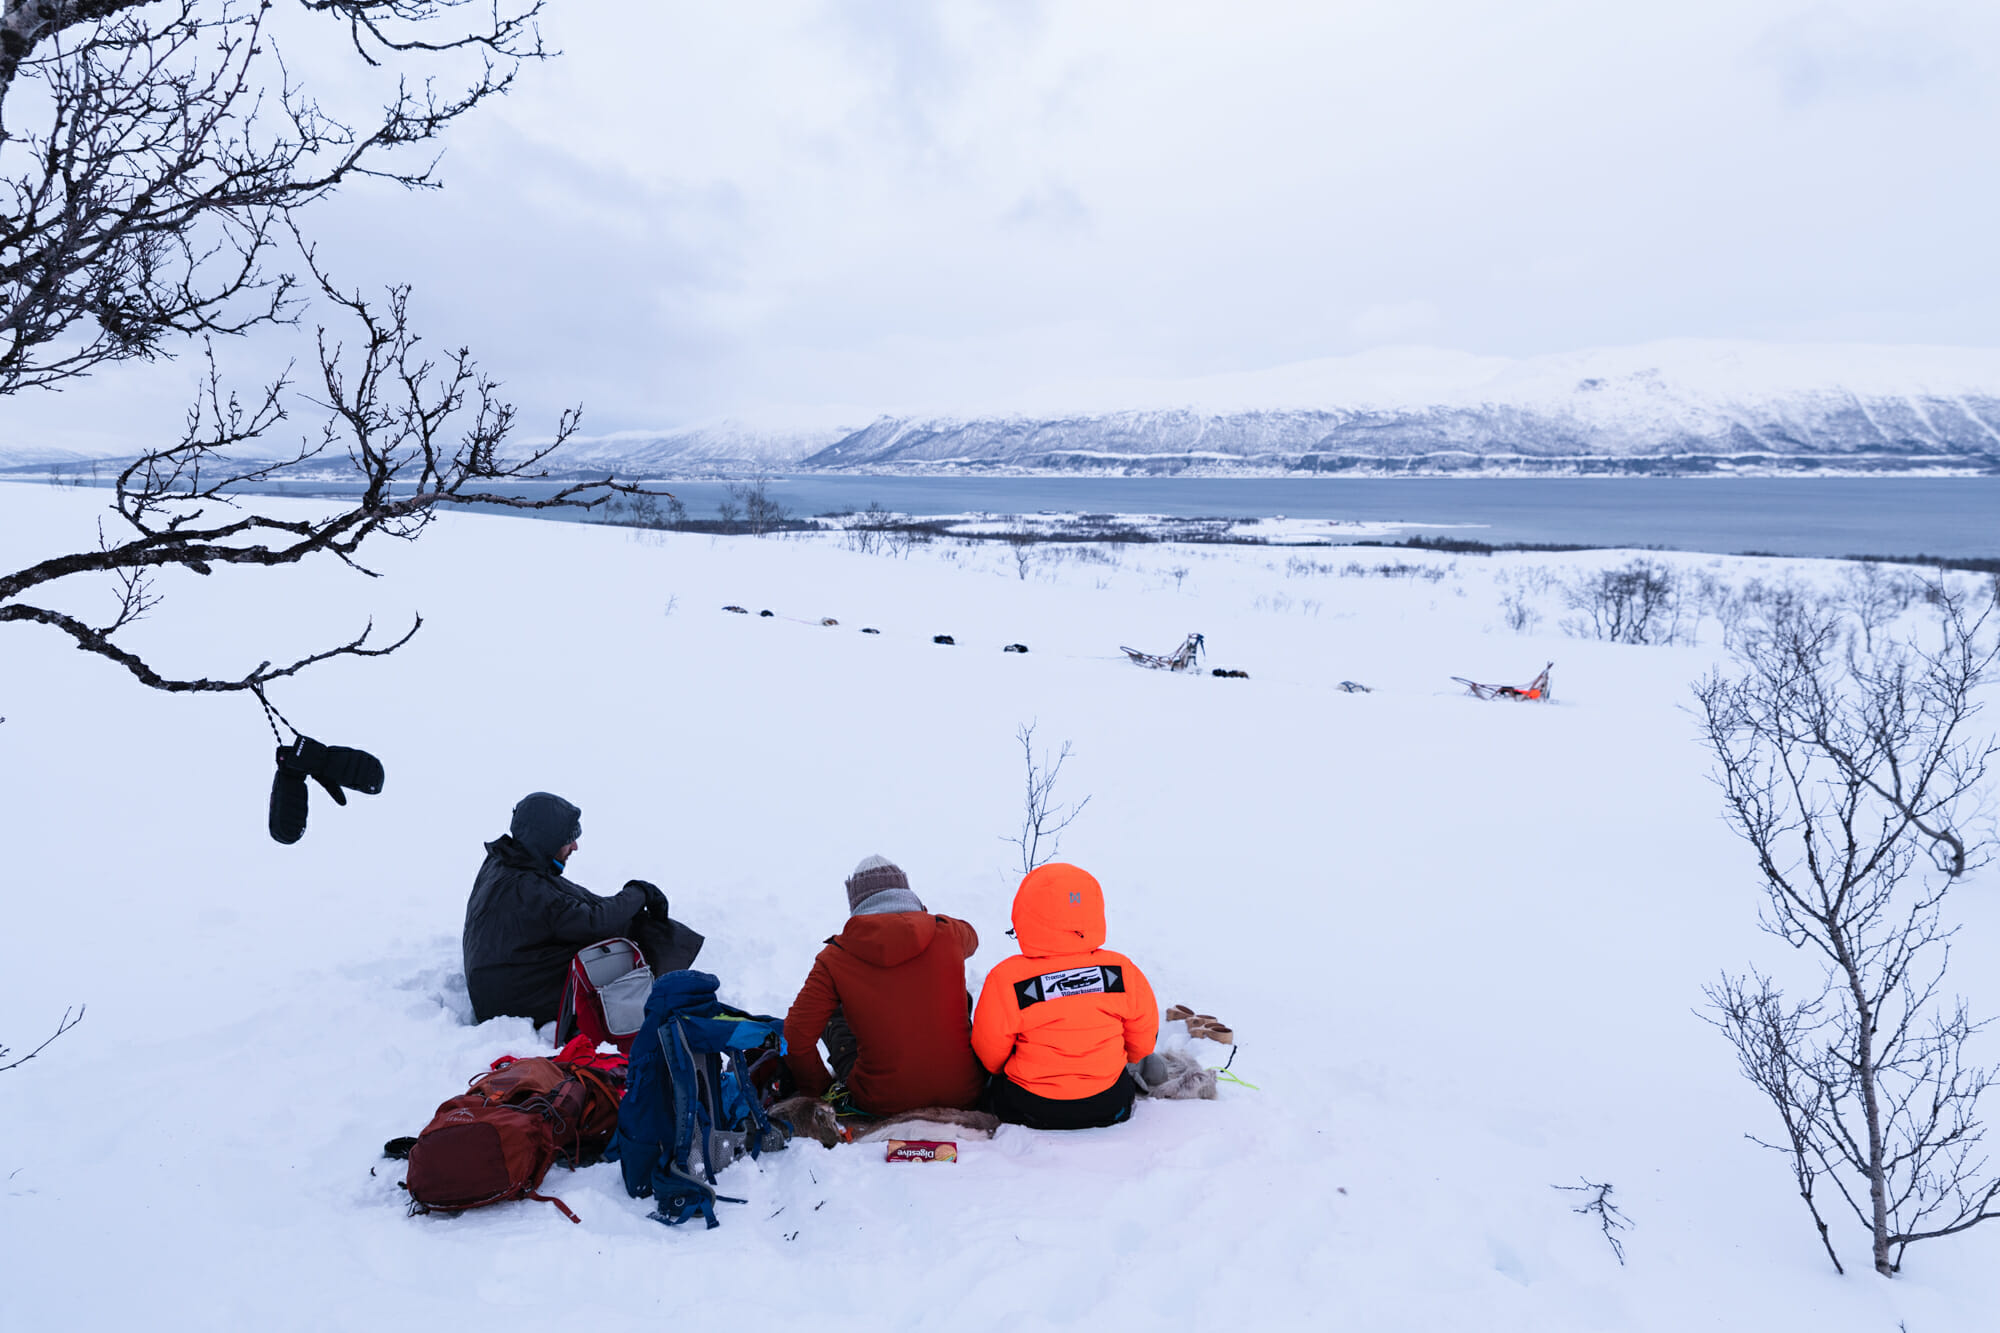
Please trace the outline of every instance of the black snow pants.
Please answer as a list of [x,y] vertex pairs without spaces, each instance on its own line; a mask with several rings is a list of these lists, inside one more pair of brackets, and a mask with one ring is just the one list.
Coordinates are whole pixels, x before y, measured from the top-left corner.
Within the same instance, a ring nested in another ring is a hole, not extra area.
[[1020,1087],[1002,1073],[990,1078],[982,1106],[1003,1121],[1037,1129],[1062,1130],[1105,1127],[1128,1120],[1137,1088],[1128,1073],[1121,1071],[1116,1082],[1101,1092],[1076,1100],[1060,1100],[1041,1097]]

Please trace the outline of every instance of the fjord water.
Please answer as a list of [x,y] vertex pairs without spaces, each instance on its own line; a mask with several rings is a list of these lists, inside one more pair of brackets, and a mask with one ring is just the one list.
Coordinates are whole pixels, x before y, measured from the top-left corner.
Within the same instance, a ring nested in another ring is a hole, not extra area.
[[[1389,536],[1443,536],[1492,543],[1543,543],[1825,557],[1925,555],[1958,559],[2000,557],[2000,476],[1928,477],[1475,478],[1135,478],[1052,476],[964,477],[806,474],[769,477],[772,496],[794,517],[860,511],[873,502],[890,511],[914,515],[1060,512],[1242,518],[1282,516],[1399,525]],[[693,518],[713,518],[736,482],[666,480],[653,483],[678,495]],[[295,483],[265,489],[288,495],[348,495],[359,488],[325,483]],[[556,482],[506,486],[509,493],[533,496],[556,490]],[[528,510],[537,517],[590,520],[603,515]]]
[[[1504,478],[1454,479],[951,477],[800,475],[772,479],[772,494],[795,516],[863,509],[871,502],[909,514],[1075,512],[1185,516],[1321,518],[1408,525],[1407,535],[1442,535],[1493,543],[1519,542],[1666,548],[1719,553],[1764,552],[1791,556],[1912,555],[1969,558],[2000,556],[2000,477],[1896,478],[1830,477],[1764,478]],[[725,482],[667,482],[695,517],[709,516],[728,495]]]

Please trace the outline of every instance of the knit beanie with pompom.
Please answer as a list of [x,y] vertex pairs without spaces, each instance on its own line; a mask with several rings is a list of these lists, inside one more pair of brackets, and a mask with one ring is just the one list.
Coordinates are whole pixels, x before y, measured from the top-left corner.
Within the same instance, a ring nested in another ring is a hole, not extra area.
[[[845,882],[850,915],[860,915],[869,901],[878,895],[899,891],[894,898],[887,900],[886,911],[924,911],[923,905],[909,888],[907,877],[900,867],[881,855],[872,855],[862,860]],[[885,904],[876,904],[876,911],[885,910]]]

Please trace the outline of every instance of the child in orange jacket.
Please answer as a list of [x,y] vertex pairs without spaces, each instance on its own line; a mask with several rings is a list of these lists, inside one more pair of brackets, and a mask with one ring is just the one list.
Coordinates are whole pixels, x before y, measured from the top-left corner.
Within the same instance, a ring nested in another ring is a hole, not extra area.
[[1127,1119],[1137,1088],[1126,1067],[1153,1054],[1160,1019],[1152,989],[1141,970],[1122,954],[1102,949],[1106,931],[1102,890],[1095,878],[1076,866],[1057,862],[1036,868],[1020,883],[1011,914],[1021,953],[1002,961],[987,974],[972,1024],[973,1051],[994,1075],[987,1092],[988,1108],[1004,1120],[1045,1130],[1108,1126]]

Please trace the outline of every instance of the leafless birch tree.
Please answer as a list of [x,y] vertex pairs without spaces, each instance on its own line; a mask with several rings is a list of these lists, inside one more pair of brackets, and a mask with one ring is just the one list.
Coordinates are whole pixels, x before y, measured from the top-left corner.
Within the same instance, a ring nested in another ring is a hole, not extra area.
[[1675,644],[1683,638],[1683,593],[1679,576],[1670,564],[1640,558],[1622,567],[1581,574],[1562,588],[1565,603],[1580,614],[1565,621],[1565,629],[1574,636],[1628,644]]
[[1765,893],[1762,928],[1818,962],[1819,981],[1795,997],[1762,971],[1726,976],[1707,991],[1714,1020],[1734,1045],[1743,1074],[1771,1099],[1783,1134],[1757,1141],[1788,1156],[1795,1185],[1836,1268],[1841,1265],[1826,1214],[1849,1211],[1869,1235],[1872,1265],[1885,1276],[1898,1271],[1909,1244],[1956,1233],[2000,1215],[2000,1177],[1988,1169],[1978,1108],[1997,1071],[1974,1062],[1969,1042],[1984,1025],[1945,987],[1955,926],[1944,913],[1949,892],[1980,859],[1981,841],[1969,833],[1995,742],[1972,734],[1976,689],[1993,674],[1996,595],[1956,592],[1941,579],[1931,589],[1937,617],[1921,637],[1874,633],[1875,652],[1863,648],[1835,605],[1794,601],[1742,636],[1738,675],[1712,674],[1695,691],[1729,820],[1754,849]]

